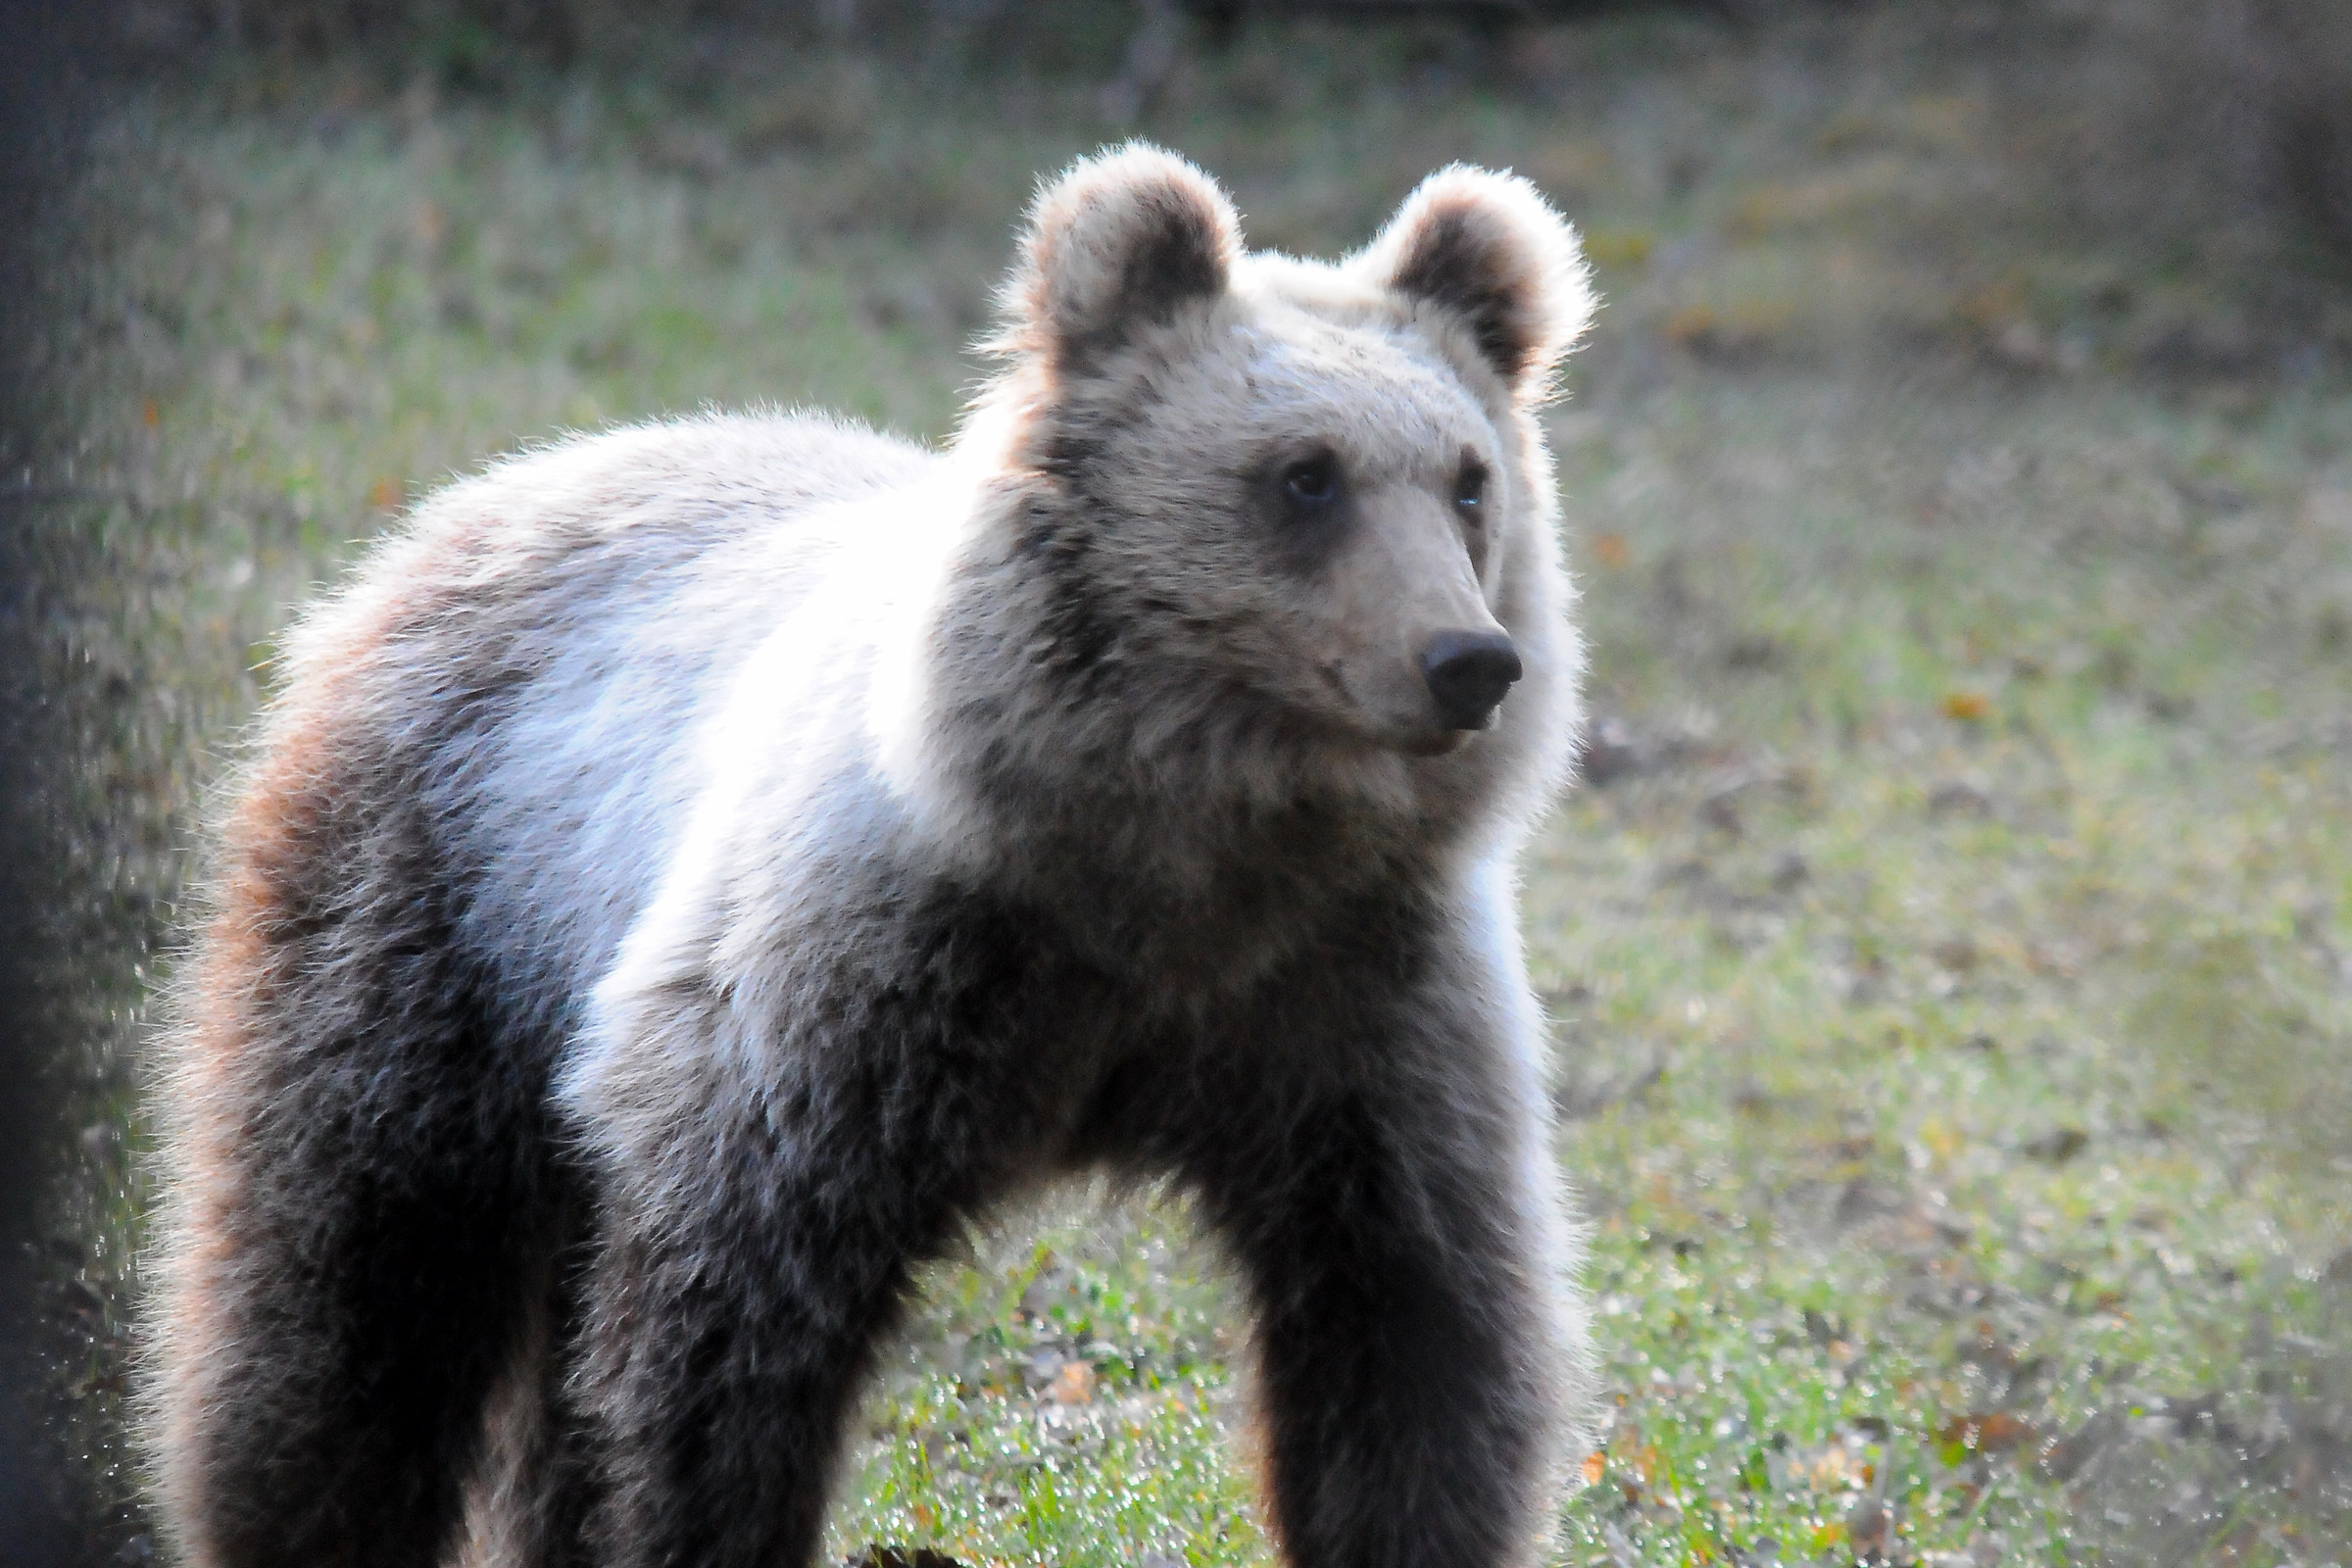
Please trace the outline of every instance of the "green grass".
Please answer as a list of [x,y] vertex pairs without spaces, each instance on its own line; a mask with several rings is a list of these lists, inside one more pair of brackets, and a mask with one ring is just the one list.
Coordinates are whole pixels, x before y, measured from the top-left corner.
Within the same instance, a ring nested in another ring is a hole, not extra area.
[[[284,613],[416,491],[519,442],[706,403],[818,403],[938,438],[979,368],[967,355],[1033,176],[1129,128],[1174,143],[1231,180],[1258,241],[1326,254],[1357,244],[1423,172],[1459,156],[1528,170],[1590,228],[1609,308],[1553,421],[1602,714],[1623,773],[1568,799],[1529,854],[1525,928],[1556,1025],[1560,1152],[1589,1215],[1608,1442],[1561,1519],[1566,1562],[1811,1561],[2341,1563],[2352,1536],[2352,390],[2328,375],[2157,382],[2132,369],[2145,311],[2235,310],[2226,266],[2148,275],[1999,172],[2002,103],[1875,20],[1847,50],[1786,28],[1734,48],[1685,23],[1609,24],[1539,34],[1515,79],[1441,32],[1258,29],[1227,57],[1189,60],[1139,127],[1108,122],[1089,81],[1046,76],[998,83],[862,57],[760,57],[450,97],[362,63],[220,62],[162,86],[117,88],[87,210],[98,252],[78,475],[120,567],[86,643],[140,693],[106,788],[135,803],[118,875],[169,903],[200,796],[260,694]],[[1266,1559],[1235,1441],[1248,1425],[1241,1324],[1180,1202],[1072,1196],[1006,1221],[929,1276],[921,1310],[867,1411],[829,1549],[934,1544],[969,1562],[1243,1564]],[[76,1442],[121,1480],[119,1335],[139,1197],[113,1141],[89,1139],[72,1209],[96,1307]]]
[[[1695,1558],[1770,1535],[1793,1553],[1832,1544],[1852,1499],[1822,1489],[1820,1456],[1858,1434],[1912,1546],[2050,1560],[2067,1537],[2158,1528],[2102,1517],[2128,1478],[2095,1475],[2078,1495],[2024,1464],[2102,1411],[2216,1390],[2254,1397],[2247,1338],[2258,1302],[2339,1344],[2345,1319],[2308,1281],[2342,1240],[2347,1022],[2341,955],[2347,847],[2340,772],[2320,733],[2343,708],[2343,666],[2313,659],[2291,600],[2336,565],[2277,517],[2217,581],[2181,542],[2126,514],[2120,538],[2066,539],[2113,482],[2081,455],[2131,434],[2156,467],[2217,458],[2255,473],[2280,446],[2340,442],[2341,407],[2277,411],[2248,434],[2131,400],[2004,396],[1873,409],[1845,427],[1833,470],[1746,502],[1736,530],[1677,528],[1645,573],[1642,549],[1590,586],[1605,694],[1634,710],[1711,703],[1698,757],[1671,774],[1580,795],[1539,848],[1528,910],[1541,973],[1558,989],[1571,1075],[1602,1087],[1655,1080],[1573,1129],[1564,1152],[1598,1220],[1602,1322],[1626,1398],[1610,1453],[1633,1467],[1634,1494],[1589,1494],[1573,1515],[1600,1532],[1622,1510]],[[1639,444],[1691,450],[1671,504],[1705,503],[1694,475],[1750,472],[1840,420],[1835,396],[1789,418],[1788,386],[1740,389],[1652,413]],[[1960,456],[2005,449],[2010,502],[1959,518],[1852,492],[1889,438],[1941,489]],[[2267,1494],[2246,1516],[2270,1531],[2296,1524],[2286,1497]],[[1753,1485],[1777,1451],[1763,1438],[1816,1486]],[[1996,1458],[1963,1452],[1969,1416],[2006,1445]],[[2343,1536],[2341,1497],[2295,1527]],[[2300,505],[2302,477],[2283,463],[2279,507]]]

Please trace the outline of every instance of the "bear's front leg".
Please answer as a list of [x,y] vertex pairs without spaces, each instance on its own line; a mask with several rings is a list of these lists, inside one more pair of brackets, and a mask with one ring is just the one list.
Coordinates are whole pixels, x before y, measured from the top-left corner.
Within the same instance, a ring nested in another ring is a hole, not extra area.
[[590,1267],[574,1399],[598,1475],[586,1557],[610,1568],[795,1568],[813,1559],[841,1440],[879,1337],[895,1324],[911,1263],[935,1250],[1003,1165],[994,1153],[1032,1126],[1020,1108],[974,1095],[971,1055],[940,1050],[936,1037],[893,1030],[855,1039],[801,1039],[772,1082],[732,1074],[733,1052],[652,1037],[642,1054],[646,1079],[663,1086],[658,1115],[646,1102],[598,1132],[600,1244]]
[[1581,1318],[1573,1303],[1568,1249],[1531,1073],[1474,1020],[1422,1018],[1396,1056],[1370,1069],[1292,1086],[1251,1119],[1266,1135],[1201,1152],[1191,1164],[1209,1212],[1235,1252],[1255,1309],[1260,1437],[1275,1535],[1296,1568],[1524,1568],[1544,1541],[1584,1380]]

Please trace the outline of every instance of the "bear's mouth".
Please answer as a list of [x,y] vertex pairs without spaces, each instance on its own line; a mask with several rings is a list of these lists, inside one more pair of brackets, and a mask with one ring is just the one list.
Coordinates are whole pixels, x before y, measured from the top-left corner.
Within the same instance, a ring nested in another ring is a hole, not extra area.
[[1424,759],[1446,755],[1463,747],[1476,731],[1452,729],[1415,732],[1393,743],[1395,749],[1410,757]]
[[1317,661],[1313,671],[1335,701],[1337,728],[1353,738],[1382,750],[1415,759],[1439,758],[1460,749],[1476,731],[1445,727],[1434,721],[1400,720],[1383,713],[1379,706],[1366,700],[1348,682],[1345,660]]

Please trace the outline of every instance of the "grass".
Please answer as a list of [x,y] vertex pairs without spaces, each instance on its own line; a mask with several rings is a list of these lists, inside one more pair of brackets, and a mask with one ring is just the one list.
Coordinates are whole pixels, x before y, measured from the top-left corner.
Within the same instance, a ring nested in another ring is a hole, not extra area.
[[[2304,654],[2314,632],[2263,586],[2327,578],[2282,517],[2221,571],[2131,500],[2101,520],[2119,444],[2139,474],[2211,462],[2282,482],[2281,506],[2301,504],[2297,451],[2340,442],[2341,406],[2271,410],[2253,433],[2123,399],[2001,395],[1865,406],[1841,388],[1809,405],[1784,384],[1659,407],[1603,460],[1622,474],[1642,451],[1712,455],[1657,500],[1740,523],[1658,536],[1621,513],[1626,547],[1590,587],[1607,699],[1635,711],[1710,705],[1681,767],[1579,796],[1539,850],[1529,910],[1584,1103],[1603,1102],[1566,1145],[1598,1220],[1603,1330],[1619,1354],[1626,1510],[1721,1556],[1764,1534],[1809,1555],[1848,1532],[1854,1469],[1824,1461],[1857,1435],[1913,1547],[2047,1561],[2087,1531],[2128,1561],[2156,1520],[2103,1518],[2117,1476],[2070,1494],[2048,1459],[2098,1411],[2221,1391],[2249,1396],[2246,1336],[2258,1301],[2340,1342],[2342,1320],[2308,1281],[2341,1241],[2346,1022],[2340,950],[2347,855],[2339,777],[2318,734],[2343,700],[2342,671]],[[2278,1494],[2213,1530],[2242,1554],[2292,1513]],[[1813,1487],[1747,1487],[1783,1436]],[[1749,486],[1781,463],[1785,497],[1708,495],[1699,474]],[[1972,457],[2007,478],[1962,501],[1956,479]],[[2301,1528],[2343,1534],[2340,1499]],[[1804,473],[1808,434],[1832,461]]]
[[[1569,1562],[2343,1563],[2352,1544],[2352,395],[2325,311],[2296,351],[2179,378],[2180,323],[2246,318],[2246,247],[2167,264],[2075,224],[2007,160],[2036,128],[1896,8],[1831,35],[1790,21],[1740,41],[1677,20],[1591,24],[1522,38],[1509,66],[1446,30],[1256,27],[1225,55],[1187,56],[1131,124],[1080,74],[982,83],[953,62],[658,48],[634,74],[525,79],[494,98],[452,93],[370,61],[222,60],[114,92],[86,208],[95,253],[74,485],[118,569],[84,610],[79,647],[131,694],[101,764],[121,897],[168,921],[204,785],[232,751],[286,612],[420,489],[519,442],[705,403],[817,403],[938,438],[979,367],[967,357],[1031,178],[1130,128],[1179,146],[1232,181],[1257,242],[1327,254],[1359,242],[1422,172],[1458,156],[1529,171],[1587,227],[1609,307],[1552,422],[1594,655],[1594,775],[1551,818],[1527,861],[1526,933],[1556,1025],[1560,1152],[1589,1215],[1608,1440],[1562,1513],[1559,1552]],[[930,1274],[915,1324],[869,1406],[828,1550],[932,1545],[971,1562],[1236,1565],[1267,1559],[1231,1436],[1245,1423],[1239,1324],[1180,1200],[1079,1194],[1005,1221]],[[139,1200],[126,1097],[148,962],[92,973],[102,1007],[80,1169],[60,1201],[72,1442],[127,1497],[118,1395]]]

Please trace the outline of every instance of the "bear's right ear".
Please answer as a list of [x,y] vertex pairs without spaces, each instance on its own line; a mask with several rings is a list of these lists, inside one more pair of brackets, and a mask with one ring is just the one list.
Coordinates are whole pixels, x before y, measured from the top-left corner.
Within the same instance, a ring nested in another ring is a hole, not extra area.
[[1039,358],[1057,368],[1076,368],[1122,344],[1140,327],[1167,322],[1183,306],[1222,295],[1241,246],[1238,219],[1228,198],[1207,175],[1178,157],[1141,143],[1080,162],[1036,198],[1016,268],[1003,295],[1005,327],[995,345],[1001,351]]

